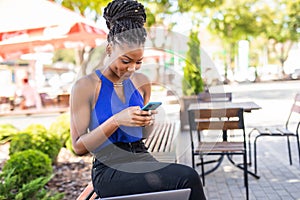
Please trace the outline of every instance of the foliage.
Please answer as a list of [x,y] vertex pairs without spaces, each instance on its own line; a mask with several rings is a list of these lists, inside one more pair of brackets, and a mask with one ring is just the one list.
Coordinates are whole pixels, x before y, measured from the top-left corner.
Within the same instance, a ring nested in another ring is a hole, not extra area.
[[10,143],[9,151],[9,155],[11,155],[17,152],[18,152],[30,149],[36,149],[36,146],[31,133],[23,132],[19,132],[19,134],[15,135],[12,139]]
[[82,15],[91,17],[95,22],[101,16],[103,8],[112,0],[63,0],[62,3],[63,6],[68,8],[74,11],[78,12]]
[[61,62],[68,63],[76,64],[75,57],[76,57],[75,55],[75,51],[72,49],[59,49],[54,52],[54,55],[52,59],[53,63],[57,62]]
[[178,0],[178,4],[180,12],[191,12],[189,11],[196,12],[203,12],[205,9],[210,8],[216,8],[222,6],[224,0],[213,0],[215,1],[209,0],[188,0],[190,1],[184,0]]
[[265,36],[269,41],[269,52],[271,52],[269,55],[275,54],[275,58],[277,62],[281,64],[281,71],[284,76],[285,73],[283,69],[284,63],[287,59],[290,51],[292,47],[295,43],[299,41],[300,37],[300,8],[299,3],[300,5],[300,0],[291,1],[283,0],[275,0],[272,6],[268,5],[265,5],[265,10],[268,10],[268,14],[262,15],[263,26],[265,27],[263,36]]
[[63,198],[63,193],[55,193],[53,194],[45,189],[44,186],[49,182],[52,177],[53,176],[44,177],[40,177],[33,180],[28,183],[22,185],[22,187],[18,187],[17,184],[17,177],[14,173],[15,169],[13,168],[14,169],[9,169],[6,174],[1,172],[0,177],[0,200],[9,199],[23,200],[34,199],[45,199],[59,200]]
[[43,177],[48,176],[52,174],[52,169],[51,160],[47,155],[42,152],[38,150],[34,150],[30,149],[23,151],[14,153],[10,158],[4,165],[3,169],[3,173],[6,175],[10,173],[13,168],[15,170],[14,171],[13,175],[17,177],[16,184],[17,187],[21,187],[24,184],[28,183],[33,180],[39,177]]
[[11,124],[7,123],[5,124],[1,124],[0,127],[0,144],[3,144],[11,140],[13,136],[17,133],[18,133],[18,129],[14,126]]
[[200,55],[200,42],[198,38],[198,31],[194,30],[193,29],[190,33],[189,37],[188,46],[189,48],[186,55],[186,60],[184,70],[183,68],[184,74],[184,79],[182,80],[182,84],[183,94],[188,96],[192,95],[196,95],[204,90],[204,85],[203,80],[201,74],[201,69],[200,64],[201,66]]
[[34,123],[29,125],[23,130],[26,132],[30,132],[30,133],[38,135],[39,134],[45,134],[47,133],[47,129],[44,125],[40,124],[34,124]]
[[13,168],[6,171],[8,172],[5,174],[2,172],[0,175],[0,200],[9,199],[13,199],[12,197],[14,196],[13,191],[16,190],[17,190],[16,184],[17,180],[17,176],[13,176],[14,169]]
[[60,139],[63,146],[67,146],[66,145],[67,140],[70,138],[70,114],[68,113],[64,113],[57,117],[55,121],[50,125],[49,130],[50,134],[57,135]]
[[230,68],[235,68],[235,57],[237,53],[237,45],[238,41],[243,40],[248,40],[248,41],[252,38],[257,36],[263,32],[262,26],[259,19],[260,19],[259,12],[256,7],[257,0],[242,0],[237,2],[231,1],[225,1],[221,9],[215,9],[210,11],[209,15],[211,19],[208,26],[210,32],[214,34],[220,38],[224,49],[226,54],[225,67],[226,67],[225,72]]
[[10,145],[9,154],[11,155],[17,152],[30,149],[35,149],[39,150],[44,153],[47,154],[52,161],[54,163],[59,153],[62,146],[60,139],[57,135],[51,134],[48,131],[43,125],[37,124],[30,124],[26,129],[22,131],[18,134],[14,136],[12,140]]
[[66,148],[75,155],[76,155],[76,154],[72,146],[72,140],[70,136],[66,142]]

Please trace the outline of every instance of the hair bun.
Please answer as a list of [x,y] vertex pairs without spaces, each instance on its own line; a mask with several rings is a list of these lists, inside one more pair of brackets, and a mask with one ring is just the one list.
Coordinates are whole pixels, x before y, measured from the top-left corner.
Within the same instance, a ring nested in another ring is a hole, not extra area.
[[130,21],[137,24],[140,27],[142,27],[146,21],[146,16],[144,6],[140,3],[136,1],[132,0],[115,0],[111,2],[110,2],[104,10],[104,18],[106,19],[106,23],[109,30],[110,29],[117,24],[120,23],[122,24],[122,22]]

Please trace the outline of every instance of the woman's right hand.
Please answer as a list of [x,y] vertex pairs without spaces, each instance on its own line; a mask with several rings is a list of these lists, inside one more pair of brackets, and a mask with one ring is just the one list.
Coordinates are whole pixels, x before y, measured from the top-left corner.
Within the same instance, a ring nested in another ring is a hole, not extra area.
[[133,107],[129,107],[114,115],[114,118],[118,125],[129,126],[147,126],[153,124],[154,117],[151,115],[157,113],[155,112],[149,114],[147,111],[142,111],[140,107],[138,106],[131,106]]

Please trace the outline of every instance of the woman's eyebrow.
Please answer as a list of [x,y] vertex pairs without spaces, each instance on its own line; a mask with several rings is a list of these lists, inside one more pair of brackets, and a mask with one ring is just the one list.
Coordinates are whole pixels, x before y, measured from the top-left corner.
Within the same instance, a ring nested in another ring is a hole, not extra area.
[[126,55],[121,55],[124,57],[125,57],[130,60],[134,60],[133,59]]
[[[133,58],[130,58],[130,57],[126,55],[121,55],[124,57],[125,57],[130,60],[133,60]],[[143,60],[143,57],[142,57],[137,61]]]

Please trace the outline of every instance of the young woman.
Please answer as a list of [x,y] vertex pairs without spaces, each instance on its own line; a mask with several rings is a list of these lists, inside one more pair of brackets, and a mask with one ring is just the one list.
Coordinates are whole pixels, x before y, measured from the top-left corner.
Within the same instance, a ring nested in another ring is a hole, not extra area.
[[74,151],[78,154],[93,153],[94,157],[92,173],[92,180],[94,189],[98,196],[104,197],[160,191],[184,188],[191,188],[191,200],[200,200],[205,198],[201,182],[196,171],[187,166],[179,164],[161,163],[154,159],[148,152],[141,139],[144,132],[151,131],[157,111],[147,112],[140,109],[149,101],[151,93],[151,85],[149,80],[145,75],[136,72],[141,66],[143,58],[143,49],[147,34],[144,25],[146,18],[144,6],[136,1],[132,0],[115,0],[108,4],[104,11],[104,16],[109,30],[107,47],[108,63],[106,68],[102,71],[98,70],[78,80],[74,85],[71,96],[71,134]]

